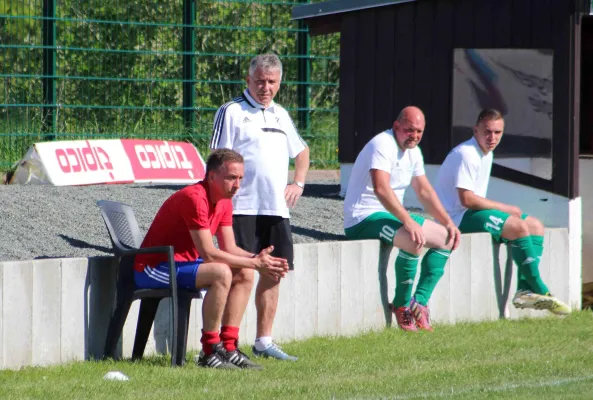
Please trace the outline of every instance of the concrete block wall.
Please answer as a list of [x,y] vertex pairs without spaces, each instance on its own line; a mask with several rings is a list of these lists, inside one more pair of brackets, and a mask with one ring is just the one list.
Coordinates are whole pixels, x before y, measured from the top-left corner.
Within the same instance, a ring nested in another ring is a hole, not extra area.
[[89,258],[48,259],[18,262],[0,262],[0,368],[16,368],[28,365],[44,365],[85,359],[102,351],[110,310],[107,306],[113,303],[116,263],[113,257]]
[[[43,365],[101,357],[115,292],[116,260],[110,257],[90,258],[54,259],[0,263],[0,368],[17,368],[28,365]],[[386,306],[394,294],[394,264],[397,251],[380,245],[377,240],[299,244],[295,246],[295,268],[282,283],[273,336],[280,342],[320,335],[350,335],[391,325],[392,317]],[[454,252],[430,302],[433,322],[450,324],[455,322],[546,316],[547,312],[516,310],[510,304],[516,285],[516,271],[506,247],[493,244],[488,234],[463,235],[461,247]],[[580,286],[581,275],[570,274],[568,267],[568,230],[560,228],[546,230],[545,249],[540,266],[541,274],[553,293],[576,309],[580,308],[581,293],[570,289]],[[170,349],[170,302],[166,299],[161,302],[146,351],[164,353]],[[139,305],[136,301],[132,306],[124,328],[122,351],[125,357],[131,356]],[[201,301],[194,300],[188,336],[188,349],[200,349]],[[256,313],[252,294],[241,328],[241,343],[252,343],[255,336]]]

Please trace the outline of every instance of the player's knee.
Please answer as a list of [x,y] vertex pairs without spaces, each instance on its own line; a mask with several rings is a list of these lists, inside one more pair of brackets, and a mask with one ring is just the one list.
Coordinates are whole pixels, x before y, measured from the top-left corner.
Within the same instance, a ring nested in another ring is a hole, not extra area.
[[393,244],[395,245],[393,246],[408,253],[415,256],[420,256],[423,250],[423,248],[418,249],[413,242],[409,244],[408,243],[400,245]]
[[536,218],[529,216],[525,219],[528,225],[529,231],[531,235],[536,235],[543,236],[544,234],[544,226],[541,221]]
[[439,239],[435,244],[434,249],[437,250],[441,250],[452,251],[454,244],[454,239],[449,236],[449,232],[445,230],[444,231],[440,236]]
[[233,274],[233,278],[232,283],[234,285],[245,285],[251,287],[252,287],[254,282],[254,271],[251,269],[240,269]]
[[217,263],[215,267],[215,280],[214,284],[216,284],[226,288],[230,288],[233,277],[231,269],[228,265],[220,263],[220,264]]
[[508,233],[512,236],[512,239],[524,237],[530,235],[529,226],[526,221],[516,217],[512,216],[507,219],[505,224],[505,228],[508,229]]
[[277,290],[279,286],[282,279],[278,280],[272,278],[264,274],[260,274],[258,282],[258,290],[260,291],[273,290]]

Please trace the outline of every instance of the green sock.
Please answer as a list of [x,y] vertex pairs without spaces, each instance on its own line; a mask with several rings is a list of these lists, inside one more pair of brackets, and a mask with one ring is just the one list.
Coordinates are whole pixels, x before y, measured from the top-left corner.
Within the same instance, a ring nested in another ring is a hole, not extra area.
[[[543,236],[535,235],[530,236],[534,251],[536,255],[537,265],[539,271],[539,265],[541,261],[541,257],[543,253],[543,240],[544,240]],[[522,273],[520,271],[518,272],[517,291],[532,290],[529,284]]]
[[548,293],[548,289],[541,279],[538,268],[539,262],[535,248],[532,244],[531,237],[528,236],[516,239],[511,242],[511,251],[512,257],[518,268],[519,274],[528,284],[531,291],[538,294],[544,294]]
[[419,256],[402,250],[400,250],[395,262],[395,273],[396,281],[395,296],[392,304],[396,307],[409,306],[414,281],[418,264]]
[[529,284],[522,273],[519,271],[518,270],[517,281],[517,291],[530,291],[531,289],[530,285]]
[[543,253],[543,247],[544,237],[542,236],[537,235],[533,235],[531,236],[531,240],[535,253],[536,253],[538,266],[541,261],[541,257]]
[[424,306],[427,305],[432,293],[438,282],[443,275],[445,266],[452,251],[430,248],[424,257],[421,264],[421,272],[420,276],[414,297],[417,302]]

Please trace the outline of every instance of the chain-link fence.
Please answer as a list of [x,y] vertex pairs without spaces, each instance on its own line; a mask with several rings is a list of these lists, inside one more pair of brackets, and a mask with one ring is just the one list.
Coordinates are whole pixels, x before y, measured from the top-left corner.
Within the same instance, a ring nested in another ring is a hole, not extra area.
[[255,55],[265,52],[276,52],[284,63],[283,84],[276,100],[290,111],[302,135],[311,147],[313,168],[328,168],[337,166],[339,35],[310,37],[305,26],[290,19],[292,7],[303,3],[280,0],[165,0],[159,1],[119,0],[2,0],[0,7],[0,169],[7,169],[22,157],[31,144],[39,141],[96,138],[144,138],[192,141],[206,155],[215,111],[222,104],[237,96],[244,89],[249,60]]

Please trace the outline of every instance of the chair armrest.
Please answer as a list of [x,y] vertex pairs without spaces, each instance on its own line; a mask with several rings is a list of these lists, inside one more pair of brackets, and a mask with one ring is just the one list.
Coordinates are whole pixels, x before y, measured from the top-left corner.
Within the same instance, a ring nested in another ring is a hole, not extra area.
[[158,246],[156,247],[151,247],[135,249],[129,249],[118,251],[122,255],[134,255],[138,254],[157,253],[168,253],[171,248],[172,250],[172,246]]

